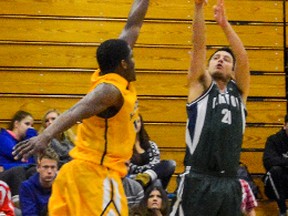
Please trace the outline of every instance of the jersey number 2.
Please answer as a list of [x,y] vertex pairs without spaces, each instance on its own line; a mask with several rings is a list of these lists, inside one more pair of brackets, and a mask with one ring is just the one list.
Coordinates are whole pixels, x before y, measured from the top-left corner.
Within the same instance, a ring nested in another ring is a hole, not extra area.
[[221,121],[224,123],[229,124],[229,126],[232,122],[232,120],[231,111],[227,109],[223,109],[222,112],[223,116],[224,115]]

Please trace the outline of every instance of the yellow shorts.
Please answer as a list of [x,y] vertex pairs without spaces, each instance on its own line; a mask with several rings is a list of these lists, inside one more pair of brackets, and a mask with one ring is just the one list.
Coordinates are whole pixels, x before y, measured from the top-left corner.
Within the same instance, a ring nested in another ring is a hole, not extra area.
[[101,216],[99,215],[108,216],[121,215],[125,216],[128,215],[128,209],[127,202],[121,179],[118,172],[109,170],[105,167],[85,161],[75,159],[61,167],[61,168],[52,186],[52,194],[49,200],[48,208],[49,216]]

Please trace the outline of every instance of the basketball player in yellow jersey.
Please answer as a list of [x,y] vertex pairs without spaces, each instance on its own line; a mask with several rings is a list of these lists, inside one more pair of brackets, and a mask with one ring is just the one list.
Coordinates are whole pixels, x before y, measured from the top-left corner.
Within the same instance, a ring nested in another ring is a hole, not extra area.
[[92,76],[92,86],[90,92],[81,100],[71,108],[60,116],[38,136],[16,146],[14,152],[15,158],[27,159],[31,155],[43,151],[55,135],[66,130],[78,122],[83,121],[78,127],[77,140],[71,154],[74,159],[63,166],[54,182],[48,208],[50,216],[72,216],[128,215],[128,207],[121,179],[126,175],[127,170],[124,163],[131,158],[136,135],[135,123],[138,119],[138,106],[136,94],[132,81],[135,81],[134,63],[132,49],[138,37],[150,0],[134,0],[125,26],[118,39],[107,40],[100,45],[97,51],[97,59],[100,70],[95,72]]

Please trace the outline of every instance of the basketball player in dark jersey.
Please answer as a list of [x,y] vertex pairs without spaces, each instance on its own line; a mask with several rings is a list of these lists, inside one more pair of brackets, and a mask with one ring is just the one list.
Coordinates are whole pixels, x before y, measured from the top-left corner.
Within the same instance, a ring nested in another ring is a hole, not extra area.
[[242,139],[245,127],[245,106],[249,90],[250,76],[248,58],[244,47],[240,39],[232,28],[227,19],[224,12],[224,0],[218,0],[217,5],[214,6],[214,16],[216,21],[223,31],[231,47],[217,50],[209,59],[208,68],[205,63],[206,59],[205,28],[204,10],[205,0],[195,0],[195,7],[193,25],[193,49],[191,55],[190,67],[188,73],[188,85],[189,91],[188,95],[187,110],[188,115],[186,133],[186,153],[184,163],[187,171],[183,174],[178,188],[178,199],[173,207],[171,215],[175,215],[176,211],[178,215],[193,216],[214,216],[218,215],[225,216],[241,216],[240,204],[241,206],[241,186],[236,175],[239,162]]

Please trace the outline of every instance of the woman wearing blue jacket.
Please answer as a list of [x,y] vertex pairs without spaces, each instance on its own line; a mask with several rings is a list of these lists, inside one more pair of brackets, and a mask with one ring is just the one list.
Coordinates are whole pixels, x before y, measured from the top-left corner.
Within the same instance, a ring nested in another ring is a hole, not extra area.
[[32,157],[29,158],[27,162],[23,162],[20,160],[15,160],[13,154],[12,156],[13,147],[19,142],[37,135],[37,131],[33,127],[33,123],[34,121],[32,115],[29,113],[21,110],[16,112],[11,121],[8,129],[1,128],[0,133],[0,166],[2,170],[7,170],[13,167],[18,166],[28,166],[35,163],[35,159]]

